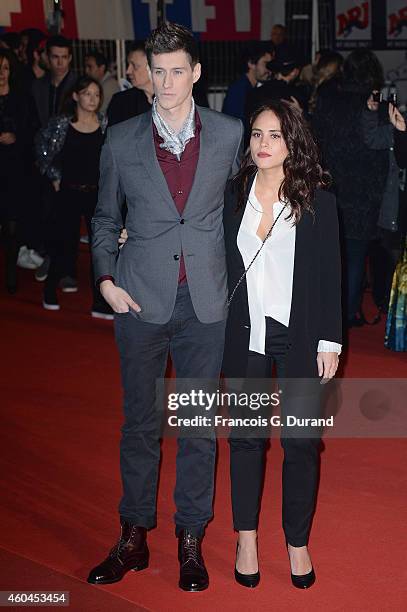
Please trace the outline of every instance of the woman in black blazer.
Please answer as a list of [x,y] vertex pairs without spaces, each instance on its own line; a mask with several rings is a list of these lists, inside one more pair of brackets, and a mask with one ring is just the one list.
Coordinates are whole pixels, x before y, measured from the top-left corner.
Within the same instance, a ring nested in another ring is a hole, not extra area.
[[[319,379],[325,383],[335,375],[341,346],[341,320],[340,259],[337,214],[334,195],[322,190],[329,185],[329,177],[319,165],[317,148],[302,114],[289,102],[275,100],[259,109],[252,117],[250,147],[243,160],[239,173],[228,186],[225,196],[224,222],[230,306],[226,334],[223,371],[228,378],[269,378],[274,364],[280,379],[311,379],[320,390]],[[315,576],[307,547],[318,483],[320,432],[307,439],[287,432],[281,442],[284,452],[283,475],[283,523],[294,586],[305,589],[313,584]],[[260,579],[257,557],[257,530],[267,438],[236,435],[230,436],[232,496],[234,527],[239,533],[235,571],[235,579],[244,586],[255,587]],[[287,401],[281,405],[282,419],[293,406]],[[299,416],[311,415],[301,398]],[[312,399],[313,409],[318,409],[318,399]]]

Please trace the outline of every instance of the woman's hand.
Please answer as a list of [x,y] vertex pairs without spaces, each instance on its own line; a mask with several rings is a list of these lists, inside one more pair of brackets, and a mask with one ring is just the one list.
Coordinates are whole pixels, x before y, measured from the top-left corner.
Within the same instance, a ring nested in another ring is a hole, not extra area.
[[61,181],[59,180],[54,180],[52,182],[55,192],[59,192],[60,190]]
[[9,145],[14,144],[16,141],[16,137],[14,133],[10,132],[2,132],[0,135],[0,144]]
[[406,123],[403,117],[397,107],[390,103],[389,106],[389,117],[390,121],[396,129],[400,130],[401,131],[406,131]]
[[339,362],[339,358],[337,352],[318,352],[317,356],[318,374],[320,377],[324,377],[322,382],[327,382],[335,376],[338,366]]
[[375,101],[374,98],[374,94],[380,93],[377,90],[372,92],[367,101],[367,106],[370,111],[377,111],[379,107],[379,102]]

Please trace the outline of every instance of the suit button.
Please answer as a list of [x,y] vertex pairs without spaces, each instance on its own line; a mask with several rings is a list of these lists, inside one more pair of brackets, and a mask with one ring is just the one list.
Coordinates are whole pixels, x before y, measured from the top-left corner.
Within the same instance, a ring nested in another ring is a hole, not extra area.
[[173,256],[174,260],[178,261],[180,258],[181,257],[177,254],[176,254]]
[[185,222],[184,218],[183,220],[182,218],[180,221],[180,224],[184,224]]

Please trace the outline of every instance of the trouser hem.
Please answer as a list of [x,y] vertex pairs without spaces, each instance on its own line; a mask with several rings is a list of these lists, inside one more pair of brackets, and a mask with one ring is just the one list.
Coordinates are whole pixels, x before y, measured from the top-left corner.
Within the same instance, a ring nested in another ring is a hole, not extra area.
[[175,534],[177,538],[179,536],[181,531],[183,530],[187,530],[192,536],[196,537],[201,538],[204,536],[206,525],[195,525],[191,526],[183,525],[185,526],[177,525],[176,524],[175,530]]
[[120,519],[121,523],[125,522],[138,527],[143,527],[149,530],[156,527],[156,519],[148,519],[144,517],[136,516],[131,517],[120,514]]
[[234,524],[234,530],[237,531],[253,531],[253,530],[257,531],[258,527],[258,523],[236,523],[238,524]]

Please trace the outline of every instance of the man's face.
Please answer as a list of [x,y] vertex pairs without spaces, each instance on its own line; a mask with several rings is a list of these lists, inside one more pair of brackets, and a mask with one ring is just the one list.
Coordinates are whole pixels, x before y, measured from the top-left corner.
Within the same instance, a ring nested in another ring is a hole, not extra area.
[[126,73],[127,78],[131,82],[132,86],[141,89],[145,89],[150,82],[151,81],[146,54],[142,50],[138,50],[129,53],[128,58],[128,67]]
[[98,66],[94,57],[88,56],[85,60],[85,73],[89,76],[99,81],[103,78],[105,71],[105,65]]
[[254,67],[254,76],[257,81],[263,81],[267,80],[270,76],[270,72],[267,67],[267,63],[271,61],[272,57],[271,53],[267,53],[261,57],[256,64],[252,64]]
[[151,60],[151,71],[154,90],[158,103],[163,109],[170,110],[181,106],[192,94],[193,84],[198,81],[201,73],[201,66],[198,62],[192,69],[188,54],[182,50],[171,52],[172,53],[153,54]]
[[58,47],[54,46],[49,49],[48,57],[50,68],[52,75],[58,77],[64,76],[69,70],[72,57],[67,47]]
[[271,31],[271,40],[275,46],[277,46],[281,44],[285,41],[285,29],[279,26],[274,26]]

